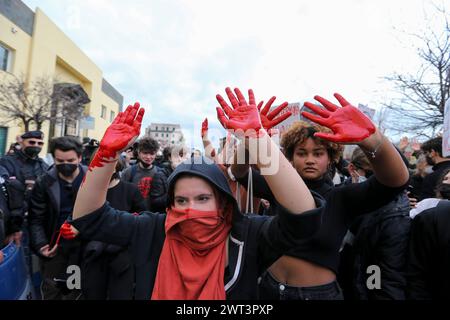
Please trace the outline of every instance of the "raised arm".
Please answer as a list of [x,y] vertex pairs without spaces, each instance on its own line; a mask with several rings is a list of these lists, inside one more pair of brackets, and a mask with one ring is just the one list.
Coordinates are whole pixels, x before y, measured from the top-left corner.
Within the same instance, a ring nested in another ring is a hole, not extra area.
[[280,151],[278,147],[272,140],[262,125],[259,111],[255,103],[253,91],[249,89],[249,102],[247,102],[239,89],[235,89],[235,94],[227,87],[226,92],[231,104],[231,108],[220,95],[216,95],[221,108],[217,107],[217,112],[219,120],[226,130],[230,130],[246,144],[251,159],[256,162],[262,174],[266,180],[278,203],[293,213],[299,214],[312,209],[316,207],[314,199],[306,185],[289,162]]
[[358,144],[366,154],[371,163],[377,180],[382,184],[389,187],[400,187],[406,184],[409,178],[409,174],[407,169],[399,154],[395,148],[390,142],[363,113],[353,106],[340,95],[336,93],[335,96],[342,108],[319,96],[314,96],[315,100],[319,101],[325,108],[306,102],[305,106],[316,113],[316,115],[306,112],[302,112],[303,116],[323,126],[330,128],[333,132],[332,134],[326,133],[317,133],[314,135],[320,138],[338,143],[347,144]]
[[205,156],[210,159],[214,161],[216,156],[216,151],[208,137],[208,120],[206,117],[202,124],[201,132],[201,136],[205,152]]
[[82,217],[98,209],[105,203],[108,186],[112,175],[115,169],[116,162],[121,152],[131,146],[139,135],[142,121],[145,110],[140,108],[139,102],[132,106],[128,106],[124,112],[120,112],[111,125],[107,129],[103,138],[100,143],[99,150],[90,165],[88,171],[77,195],[74,207],[73,216],[74,220]]

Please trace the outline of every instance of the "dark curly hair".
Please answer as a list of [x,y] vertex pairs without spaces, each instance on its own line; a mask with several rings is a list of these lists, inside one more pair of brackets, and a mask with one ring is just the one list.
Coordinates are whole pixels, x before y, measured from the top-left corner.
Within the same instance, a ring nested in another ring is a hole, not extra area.
[[294,153],[295,148],[299,143],[303,143],[309,138],[313,139],[314,142],[325,147],[331,162],[333,163],[337,163],[342,154],[343,150],[343,146],[332,142],[315,137],[313,133],[320,132],[331,133],[331,130],[322,126],[314,124],[309,123],[305,121],[295,121],[291,126],[283,135],[280,144],[283,149],[283,152],[289,161],[292,161]]
[[143,152],[156,153],[159,149],[160,146],[158,142],[154,139],[148,136],[144,136],[143,138],[139,139],[137,147],[138,151],[139,152]]

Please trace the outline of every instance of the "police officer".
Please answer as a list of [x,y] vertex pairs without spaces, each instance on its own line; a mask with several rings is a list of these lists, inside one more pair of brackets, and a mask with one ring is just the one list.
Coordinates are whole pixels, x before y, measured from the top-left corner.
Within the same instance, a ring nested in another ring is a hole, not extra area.
[[15,179],[20,181],[26,188],[26,194],[33,188],[36,178],[47,171],[48,166],[43,159],[39,158],[39,154],[41,151],[44,144],[44,134],[40,131],[28,131],[21,136],[22,140],[20,143],[22,147],[13,154],[4,156],[0,160],[0,165],[6,169],[9,175],[9,179]]

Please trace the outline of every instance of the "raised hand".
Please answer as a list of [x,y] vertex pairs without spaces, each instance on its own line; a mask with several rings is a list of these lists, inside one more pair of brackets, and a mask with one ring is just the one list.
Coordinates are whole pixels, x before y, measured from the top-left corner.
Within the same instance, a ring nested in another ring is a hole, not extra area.
[[262,104],[263,106],[263,101],[260,102],[257,107],[260,112],[260,116],[262,125],[266,131],[270,134],[271,129],[278,124],[282,122],[291,116],[292,112],[287,112],[278,117],[277,117],[280,113],[282,111],[288,106],[288,102],[285,102],[276,108],[276,109],[269,113],[271,107],[276,98],[274,95],[267,103],[261,111]]
[[328,128],[332,130],[334,134],[324,133],[315,133],[315,136],[327,140],[338,143],[357,143],[361,142],[375,133],[376,129],[370,119],[365,116],[362,112],[348,102],[340,95],[336,93],[334,95],[341,105],[341,108],[319,96],[315,96],[314,99],[321,103],[326,109],[321,108],[311,103],[307,102],[304,105],[317,114],[318,116],[312,114],[308,112],[302,112],[302,115],[310,120]]
[[407,148],[409,144],[409,140],[408,137],[402,137],[399,144],[399,149],[403,151]]
[[206,117],[202,124],[201,132],[201,136],[203,140],[206,136],[207,138],[208,130],[208,120]]
[[145,111],[144,109],[140,109],[140,104],[135,102],[134,106],[129,105],[124,112],[120,112],[111,125],[107,129],[102,139],[97,153],[88,169],[91,170],[96,167],[102,167],[104,163],[115,161],[118,153],[130,146],[139,135],[142,121]]
[[245,136],[249,136],[254,137],[259,135],[259,131],[263,128],[259,112],[256,105],[253,91],[251,89],[248,91],[249,95],[249,101],[248,104],[238,87],[234,91],[236,95],[234,95],[230,88],[226,88],[226,93],[230,101],[232,107],[229,106],[222,96],[218,95],[216,97],[221,107],[216,108],[219,121],[225,129],[237,131],[241,130],[245,132]]

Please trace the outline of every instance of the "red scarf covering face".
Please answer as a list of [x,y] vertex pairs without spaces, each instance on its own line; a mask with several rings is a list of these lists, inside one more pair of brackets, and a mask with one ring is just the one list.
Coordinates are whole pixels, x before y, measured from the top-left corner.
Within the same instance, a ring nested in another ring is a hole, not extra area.
[[226,255],[226,241],[231,228],[231,212],[227,213],[225,218],[217,211],[200,211],[191,209],[181,210],[172,208],[167,210],[167,216],[165,224],[166,237],[159,261],[155,283],[151,299],[158,300],[225,300],[224,275]]

